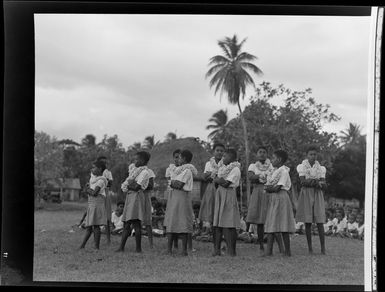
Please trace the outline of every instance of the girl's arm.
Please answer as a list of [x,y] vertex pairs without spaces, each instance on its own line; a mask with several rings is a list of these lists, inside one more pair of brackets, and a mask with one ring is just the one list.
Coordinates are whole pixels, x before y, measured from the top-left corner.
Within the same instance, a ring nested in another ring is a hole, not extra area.
[[87,193],[92,196],[96,196],[98,195],[101,188],[98,186],[96,186],[94,190],[90,188],[87,189]]
[[300,182],[301,186],[308,187],[313,187],[315,182],[315,180],[311,179],[306,179],[305,176],[300,176],[299,179],[300,177]]
[[282,186],[281,185],[277,185],[273,186],[271,185],[269,185],[265,187],[266,192],[271,193],[275,193],[280,191]]
[[170,186],[174,189],[176,189],[181,190],[185,184],[186,183],[177,180],[173,180],[172,179],[171,184]]
[[148,187],[147,186],[146,190],[152,190],[154,186],[154,180],[155,179],[151,178],[150,177]]
[[140,185],[136,182],[134,182],[132,183],[127,186],[128,190],[137,191],[139,191],[141,189],[141,185]]
[[248,175],[250,182],[254,183],[258,183],[259,182],[259,178],[260,176],[251,171],[248,171]]
[[223,178],[216,178],[215,180],[214,178],[214,182],[223,187],[228,188],[230,186],[231,182],[226,180]]

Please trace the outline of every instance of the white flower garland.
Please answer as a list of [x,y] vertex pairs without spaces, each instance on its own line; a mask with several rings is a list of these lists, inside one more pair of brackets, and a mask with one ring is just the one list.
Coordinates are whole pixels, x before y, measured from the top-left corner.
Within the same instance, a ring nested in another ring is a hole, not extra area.
[[315,161],[314,165],[312,167],[307,159],[306,159],[302,161],[302,164],[305,169],[305,176],[310,179],[317,179],[321,178],[322,174],[322,168],[318,161]]
[[209,163],[210,161],[210,165],[212,170],[211,177],[214,178],[218,173],[219,168],[220,168],[224,165],[223,163],[223,159],[222,159],[217,163],[216,164],[215,157],[211,157]]
[[121,188],[123,192],[127,192],[128,190],[128,180],[135,180],[143,170],[147,169],[147,166],[144,166],[138,167],[135,166],[130,168],[130,172],[129,175],[123,183],[122,182]]
[[268,171],[272,171],[270,170],[273,169],[273,168],[269,159],[266,159],[264,163],[261,163],[259,160],[254,164],[257,169],[261,172],[259,175],[259,181],[262,183],[266,183],[266,179],[268,174]]
[[235,167],[241,168],[240,167],[240,163],[236,161],[234,161],[227,165],[224,165],[218,169],[218,177],[221,178],[226,178]]
[[187,169],[191,169],[189,170],[191,171],[193,175],[197,175],[198,173],[198,172],[194,165],[190,164],[183,164],[183,165],[176,167],[173,173],[176,177],[177,176]]

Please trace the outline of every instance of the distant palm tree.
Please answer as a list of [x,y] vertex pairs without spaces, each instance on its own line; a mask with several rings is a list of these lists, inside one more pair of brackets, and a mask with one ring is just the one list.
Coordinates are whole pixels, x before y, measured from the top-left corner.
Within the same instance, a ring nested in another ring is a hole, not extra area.
[[132,149],[137,151],[141,149],[142,147],[141,142],[137,142],[133,143],[131,147]]
[[[262,70],[252,63],[257,57],[246,52],[241,51],[242,47],[246,40],[244,38],[240,43],[236,34],[232,38],[228,37],[218,41],[218,45],[223,50],[224,55],[216,55],[209,60],[209,65],[211,67],[206,74],[206,78],[211,77],[210,84],[209,82],[210,88],[215,86],[215,95],[220,89],[220,95],[225,94],[230,104],[238,105],[240,116],[242,122],[245,148],[246,166],[246,173],[249,163],[249,146],[247,136],[247,129],[246,124],[240,104],[240,97],[244,98],[247,86],[251,85],[255,88],[255,84],[248,71],[257,75],[262,75]],[[249,198],[250,190],[249,181],[246,177],[247,189],[247,194]]]
[[166,136],[165,138],[165,142],[169,142],[173,140],[176,140],[177,139],[177,135],[175,133],[171,132],[169,132]]
[[209,120],[210,124],[205,129],[209,130],[213,129],[213,131],[209,133],[208,137],[210,140],[214,140],[217,136],[225,135],[226,129],[226,127],[228,120],[227,110],[223,110],[221,109],[213,114],[211,118]]
[[358,143],[361,136],[361,127],[358,125],[353,123],[349,123],[349,128],[343,131],[341,131],[342,136],[341,137],[341,141],[342,141],[344,145],[350,144],[354,144]]
[[144,141],[144,145],[146,149],[151,150],[155,144],[155,139],[154,135],[150,136],[145,137]]

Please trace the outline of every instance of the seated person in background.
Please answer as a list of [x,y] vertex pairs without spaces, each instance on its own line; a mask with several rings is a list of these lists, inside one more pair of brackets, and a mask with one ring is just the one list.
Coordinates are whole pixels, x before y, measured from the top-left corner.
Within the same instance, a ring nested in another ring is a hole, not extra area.
[[335,221],[335,225],[333,228],[333,236],[344,237],[345,237],[346,229],[347,228],[345,219],[344,221],[343,218],[343,216],[341,211],[340,211],[336,213],[336,220],[332,220]]
[[317,224],[313,223],[311,227],[312,233],[314,235],[318,235],[318,229]]
[[324,229],[325,235],[331,235],[333,232],[334,223],[332,219],[333,217],[332,213],[329,211],[327,211],[326,214],[326,223],[324,225]]
[[356,238],[362,240],[363,240],[364,236],[364,215],[362,214],[358,214],[356,219],[357,223],[357,233],[354,238]]
[[346,236],[346,237],[353,238],[358,232],[358,224],[356,221],[356,217],[352,212],[348,217],[347,227]]
[[122,216],[124,207],[124,203],[123,201],[119,201],[117,204],[117,209],[113,212],[112,213],[111,219],[112,229],[111,234],[121,234],[123,230],[124,224],[121,219],[122,219]]
[[294,233],[299,234],[304,234],[305,224],[302,222],[296,222],[295,228],[296,226],[296,232]]

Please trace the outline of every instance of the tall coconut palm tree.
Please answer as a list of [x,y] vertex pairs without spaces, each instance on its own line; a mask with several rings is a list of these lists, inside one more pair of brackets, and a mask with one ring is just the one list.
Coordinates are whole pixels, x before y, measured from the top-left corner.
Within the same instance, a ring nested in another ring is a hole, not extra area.
[[350,123],[349,124],[349,128],[343,131],[341,131],[342,136],[341,137],[341,141],[342,141],[344,145],[351,144],[356,144],[361,136],[361,128],[358,124]]
[[[252,63],[253,61],[257,60],[257,57],[241,50],[246,40],[246,38],[239,42],[237,35],[234,35],[232,38],[228,37],[218,41],[218,45],[223,52],[223,55],[217,55],[211,58],[208,65],[211,66],[206,74],[206,78],[211,77],[209,85],[211,89],[215,85],[215,95],[219,90],[221,97],[224,93],[226,95],[229,103],[238,106],[241,122],[242,120],[243,133],[245,146],[246,174],[249,163],[249,147],[247,135],[247,129],[246,124],[240,104],[240,98],[244,99],[247,86],[251,86],[255,87],[254,81],[249,72],[258,75],[262,75],[262,70]],[[249,198],[250,192],[249,180],[246,177],[247,189],[247,195]]]
[[217,137],[223,135],[225,135],[226,131],[226,127],[228,120],[227,110],[222,110],[222,109],[216,112],[215,112],[209,120],[210,124],[205,129],[209,130],[213,129],[213,131],[209,133],[208,137],[210,140],[214,140],[216,136]]
[[144,142],[145,147],[149,150],[151,150],[155,144],[155,139],[154,135],[150,136],[145,137]]

